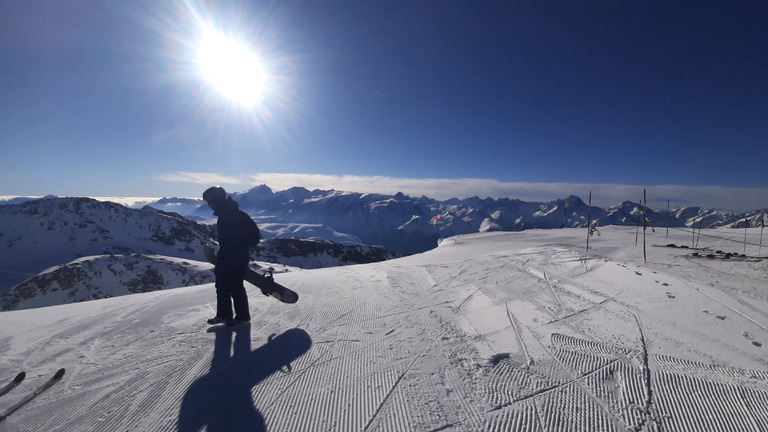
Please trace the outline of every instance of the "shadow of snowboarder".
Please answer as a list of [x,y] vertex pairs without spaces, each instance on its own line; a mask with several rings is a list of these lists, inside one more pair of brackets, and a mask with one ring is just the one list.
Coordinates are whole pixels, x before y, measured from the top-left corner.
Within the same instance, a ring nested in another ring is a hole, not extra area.
[[[254,405],[251,390],[262,381],[274,373],[286,367],[290,370],[290,363],[308,351],[312,344],[310,336],[303,329],[291,329],[278,336],[271,335],[266,344],[251,352],[251,329],[248,324],[231,330],[226,328],[217,328],[210,330],[216,333],[213,359],[209,373],[199,378],[190,386],[181,403],[178,425],[179,432],[201,431],[205,426],[209,432],[226,431],[266,431],[266,425],[263,417]],[[234,335],[234,347],[232,342]]]

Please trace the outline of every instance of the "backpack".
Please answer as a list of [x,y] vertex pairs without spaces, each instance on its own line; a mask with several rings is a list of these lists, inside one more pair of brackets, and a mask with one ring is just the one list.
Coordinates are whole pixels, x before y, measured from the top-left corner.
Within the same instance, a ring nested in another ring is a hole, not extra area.
[[260,230],[255,222],[251,218],[251,217],[244,213],[242,213],[243,217],[244,232],[245,242],[248,247],[254,247],[258,245],[260,241],[261,237]]

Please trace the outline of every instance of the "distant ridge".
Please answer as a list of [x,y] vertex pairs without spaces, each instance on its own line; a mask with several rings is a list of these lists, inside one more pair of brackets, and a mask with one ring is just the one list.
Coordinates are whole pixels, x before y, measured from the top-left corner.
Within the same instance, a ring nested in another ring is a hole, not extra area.
[[[644,213],[648,223],[655,226],[710,228],[717,227],[762,227],[768,220],[768,208],[739,215],[697,207],[656,211],[628,201],[606,209],[590,207],[578,196],[546,202],[526,202],[515,199],[468,198],[439,201],[425,197],[413,198],[400,193],[393,195],[369,194],[296,188],[275,192],[263,185],[231,196],[259,223],[266,240],[252,254],[253,260],[300,268],[313,268],[381,261],[403,254],[422,252],[436,247],[440,239],[465,234],[495,231],[586,227],[589,214],[593,225],[639,225]],[[195,264],[203,259],[200,250],[215,234],[214,218],[210,209],[198,199],[166,198],[153,200],[140,209],[88,198],[58,198],[49,196],[42,199],[16,200],[17,204],[0,205],[0,295],[14,286],[19,288],[2,296],[2,309],[65,303],[195,284],[211,280],[208,267]]]
[[[199,284],[213,281],[211,267],[202,255],[202,247],[216,237],[216,226],[196,222],[177,213],[168,212],[147,206],[141,209],[128,208],[119,204],[86,198],[45,198],[0,207],[0,310],[46,306]],[[307,238],[284,238],[264,240],[252,253],[252,259],[263,263],[301,268],[327,267],[383,261],[397,256],[383,249],[359,244],[359,239],[349,236],[343,236],[316,225],[289,225],[293,233],[313,233],[342,240],[347,244]]]
[[[377,245],[397,253],[419,253],[435,247],[439,239],[462,234],[492,231],[520,231],[528,229],[576,228],[586,226],[590,208],[580,197],[572,195],[567,198],[544,202],[529,202],[507,198],[496,199],[475,197],[440,201],[426,197],[413,198],[401,193],[390,195],[348,192],[332,190],[310,190],[298,187],[276,192],[264,184],[243,192],[237,192],[230,194],[260,225],[266,238],[294,237],[348,244]],[[645,209],[648,223],[658,226],[707,228],[725,227],[742,228],[746,226],[759,227],[768,222],[768,208],[739,214],[700,207],[684,207],[669,210]],[[215,220],[211,211],[199,198],[163,198],[152,201],[140,200],[142,204],[155,209],[180,215],[198,222],[211,223]],[[637,202],[626,201],[606,209],[595,206],[591,207],[591,222],[598,225],[635,225],[642,219],[643,207]]]
[[[266,225],[265,235],[278,237],[285,236],[280,230],[285,224],[322,226],[336,237],[358,238],[361,243],[377,245],[398,253],[419,253],[435,247],[439,239],[456,235],[492,231],[519,231],[530,229],[576,228],[586,226],[590,210],[588,204],[576,195],[547,202],[529,202],[507,198],[496,199],[475,197],[440,201],[426,197],[413,198],[401,193],[389,195],[348,192],[332,190],[310,190],[298,187],[276,192],[264,184],[246,191],[233,193],[232,197],[259,222]],[[750,226],[757,227],[768,221],[768,209],[738,214],[700,207],[687,207],[669,210],[645,210],[648,222],[657,226],[710,228],[721,227],[743,227],[745,219]],[[639,203],[627,201],[607,209],[593,206],[591,210],[591,223],[599,225],[636,225],[642,217],[643,209]],[[150,205],[164,210],[193,208],[185,216],[200,220],[212,217],[211,212],[200,200],[184,198],[166,198]]]

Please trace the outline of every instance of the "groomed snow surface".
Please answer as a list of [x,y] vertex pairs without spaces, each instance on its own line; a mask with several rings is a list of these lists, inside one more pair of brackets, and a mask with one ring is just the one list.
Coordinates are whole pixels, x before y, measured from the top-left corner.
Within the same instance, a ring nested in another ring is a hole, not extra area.
[[278,280],[301,294],[298,304],[287,305],[261,295],[257,288],[248,286],[253,322],[234,329],[208,326],[204,321],[214,315],[214,286],[210,284],[53,307],[0,313],[0,386],[24,370],[28,379],[0,400],[0,413],[63,367],[68,370],[62,381],[0,423],[0,431],[503,431],[767,431],[768,427],[768,264],[768,244],[759,250],[760,229],[749,230],[745,257],[726,257],[720,251],[744,253],[744,230],[706,230],[697,238],[685,230],[647,230],[647,265],[643,259],[643,232],[630,227],[602,227],[586,252],[586,229],[544,230],[470,235],[446,239],[435,251],[381,263],[279,274]]

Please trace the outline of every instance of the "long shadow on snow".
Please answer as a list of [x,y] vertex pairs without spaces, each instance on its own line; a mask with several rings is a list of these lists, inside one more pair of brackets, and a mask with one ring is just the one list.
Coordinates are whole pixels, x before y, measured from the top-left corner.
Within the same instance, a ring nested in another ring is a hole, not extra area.
[[[271,375],[286,366],[308,351],[312,344],[310,336],[303,329],[291,329],[276,337],[272,335],[266,344],[251,352],[251,330],[249,325],[237,327],[233,330],[226,328],[215,328],[216,338],[210,372],[196,380],[190,387],[182,400],[177,430],[181,432],[201,431],[206,425],[209,432],[224,431],[267,431],[264,418],[254,405],[251,392],[254,387]],[[234,336],[234,348],[232,342]]]

